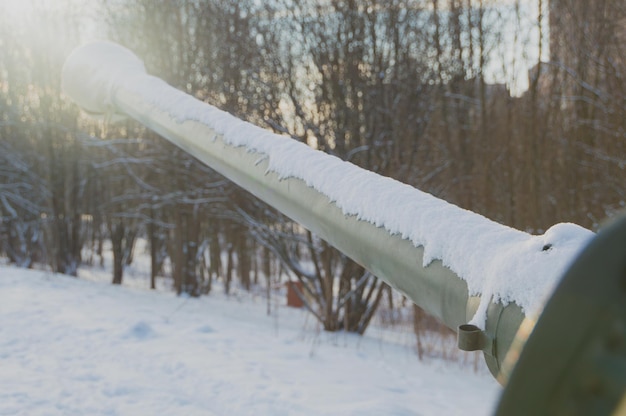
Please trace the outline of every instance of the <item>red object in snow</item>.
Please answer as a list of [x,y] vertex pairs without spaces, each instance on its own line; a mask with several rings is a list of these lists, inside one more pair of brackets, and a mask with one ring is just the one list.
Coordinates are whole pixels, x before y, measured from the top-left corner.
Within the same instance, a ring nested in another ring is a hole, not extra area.
[[287,291],[287,306],[296,308],[300,308],[304,306],[303,302],[297,292],[298,290],[301,294],[303,289],[302,282],[298,281],[289,281],[286,283]]

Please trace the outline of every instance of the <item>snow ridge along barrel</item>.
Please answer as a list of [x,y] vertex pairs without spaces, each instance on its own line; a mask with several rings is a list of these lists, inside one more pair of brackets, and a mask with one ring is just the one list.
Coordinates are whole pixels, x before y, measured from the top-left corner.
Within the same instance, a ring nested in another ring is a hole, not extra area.
[[65,93],[90,114],[112,120],[126,116],[137,120],[330,243],[457,332],[460,349],[482,351],[491,373],[504,383],[510,378],[512,365],[505,365],[505,359],[515,339],[517,344],[508,360],[514,363],[526,338],[515,335],[524,321],[526,332],[541,311],[546,301],[574,260],[594,236],[592,232],[573,224],[557,224],[541,235],[533,235],[501,225],[409,186],[362,169],[293,140],[254,126],[178,90],[146,72],[142,61],[126,48],[110,42],[93,42],[77,48],[67,59],[63,69],[62,84]]

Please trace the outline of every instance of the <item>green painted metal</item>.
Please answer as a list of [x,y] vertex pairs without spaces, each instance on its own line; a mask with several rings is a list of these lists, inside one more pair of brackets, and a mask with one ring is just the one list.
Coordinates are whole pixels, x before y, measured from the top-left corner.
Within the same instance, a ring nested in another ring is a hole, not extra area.
[[505,363],[506,367],[514,367],[513,371],[504,371],[511,377],[501,381],[507,385],[502,397],[496,414],[501,416],[531,415],[626,415],[626,216],[622,216],[600,232],[573,264],[564,277],[538,320],[528,317],[521,327]]

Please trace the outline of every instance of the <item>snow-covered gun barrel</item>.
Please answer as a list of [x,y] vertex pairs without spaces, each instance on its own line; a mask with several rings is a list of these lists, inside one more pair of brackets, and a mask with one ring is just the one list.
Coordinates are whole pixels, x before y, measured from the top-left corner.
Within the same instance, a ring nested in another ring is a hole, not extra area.
[[[126,48],[109,42],[94,42],[76,49],[67,59],[62,74],[64,92],[87,112],[110,118],[121,116],[134,118],[330,243],[457,332],[459,347],[465,350],[482,350],[490,371],[503,384],[519,384],[515,392],[505,391],[499,410],[503,414],[527,414],[522,403],[534,403],[525,393],[530,388],[543,390],[539,383],[515,376],[512,365],[525,359],[527,338],[546,302],[572,263],[588,244],[587,252],[607,233],[601,233],[594,241],[594,233],[574,224],[557,224],[542,235],[533,235],[507,227],[455,206],[409,186],[365,170],[291,139],[252,125],[171,87],[163,81],[146,73],[142,61]],[[562,347],[568,334],[558,338],[559,328],[548,327],[554,333],[552,341]],[[546,409],[553,396],[544,395],[536,405]],[[619,235],[626,235],[624,224],[618,224]],[[557,361],[563,351],[560,347],[553,352]],[[548,393],[555,389],[551,386],[543,386]],[[564,372],[565,364],[553,371]],[[530,364],[537,363],[531,353]],[[556,304],[557,314],[563,304]],[[530,352],[541,351],[541,346]]]

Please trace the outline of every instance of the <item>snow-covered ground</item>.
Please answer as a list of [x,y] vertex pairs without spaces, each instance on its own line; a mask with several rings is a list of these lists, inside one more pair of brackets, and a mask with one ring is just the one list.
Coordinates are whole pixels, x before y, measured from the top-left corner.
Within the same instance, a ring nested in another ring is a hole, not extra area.
[[[491,413],[501,389],[481,364],[477,371],[473,365],[430,357],[420,362],[411,344],[394,342],[377,337],[375,330],[363,337],[321,332],[305,312],[286,307],[277,299],[272,302],[272,312],[268,317],[264,298],[246,295],[226,297],[217,292],[199,299],[179,298],[170,293],[125,286],[117,287],[101,281],[90,281],[42,272],[23,270],[0,265],[0,415],[383,415],[485,415]],[[82,271],[93,279],[96,274]]]

